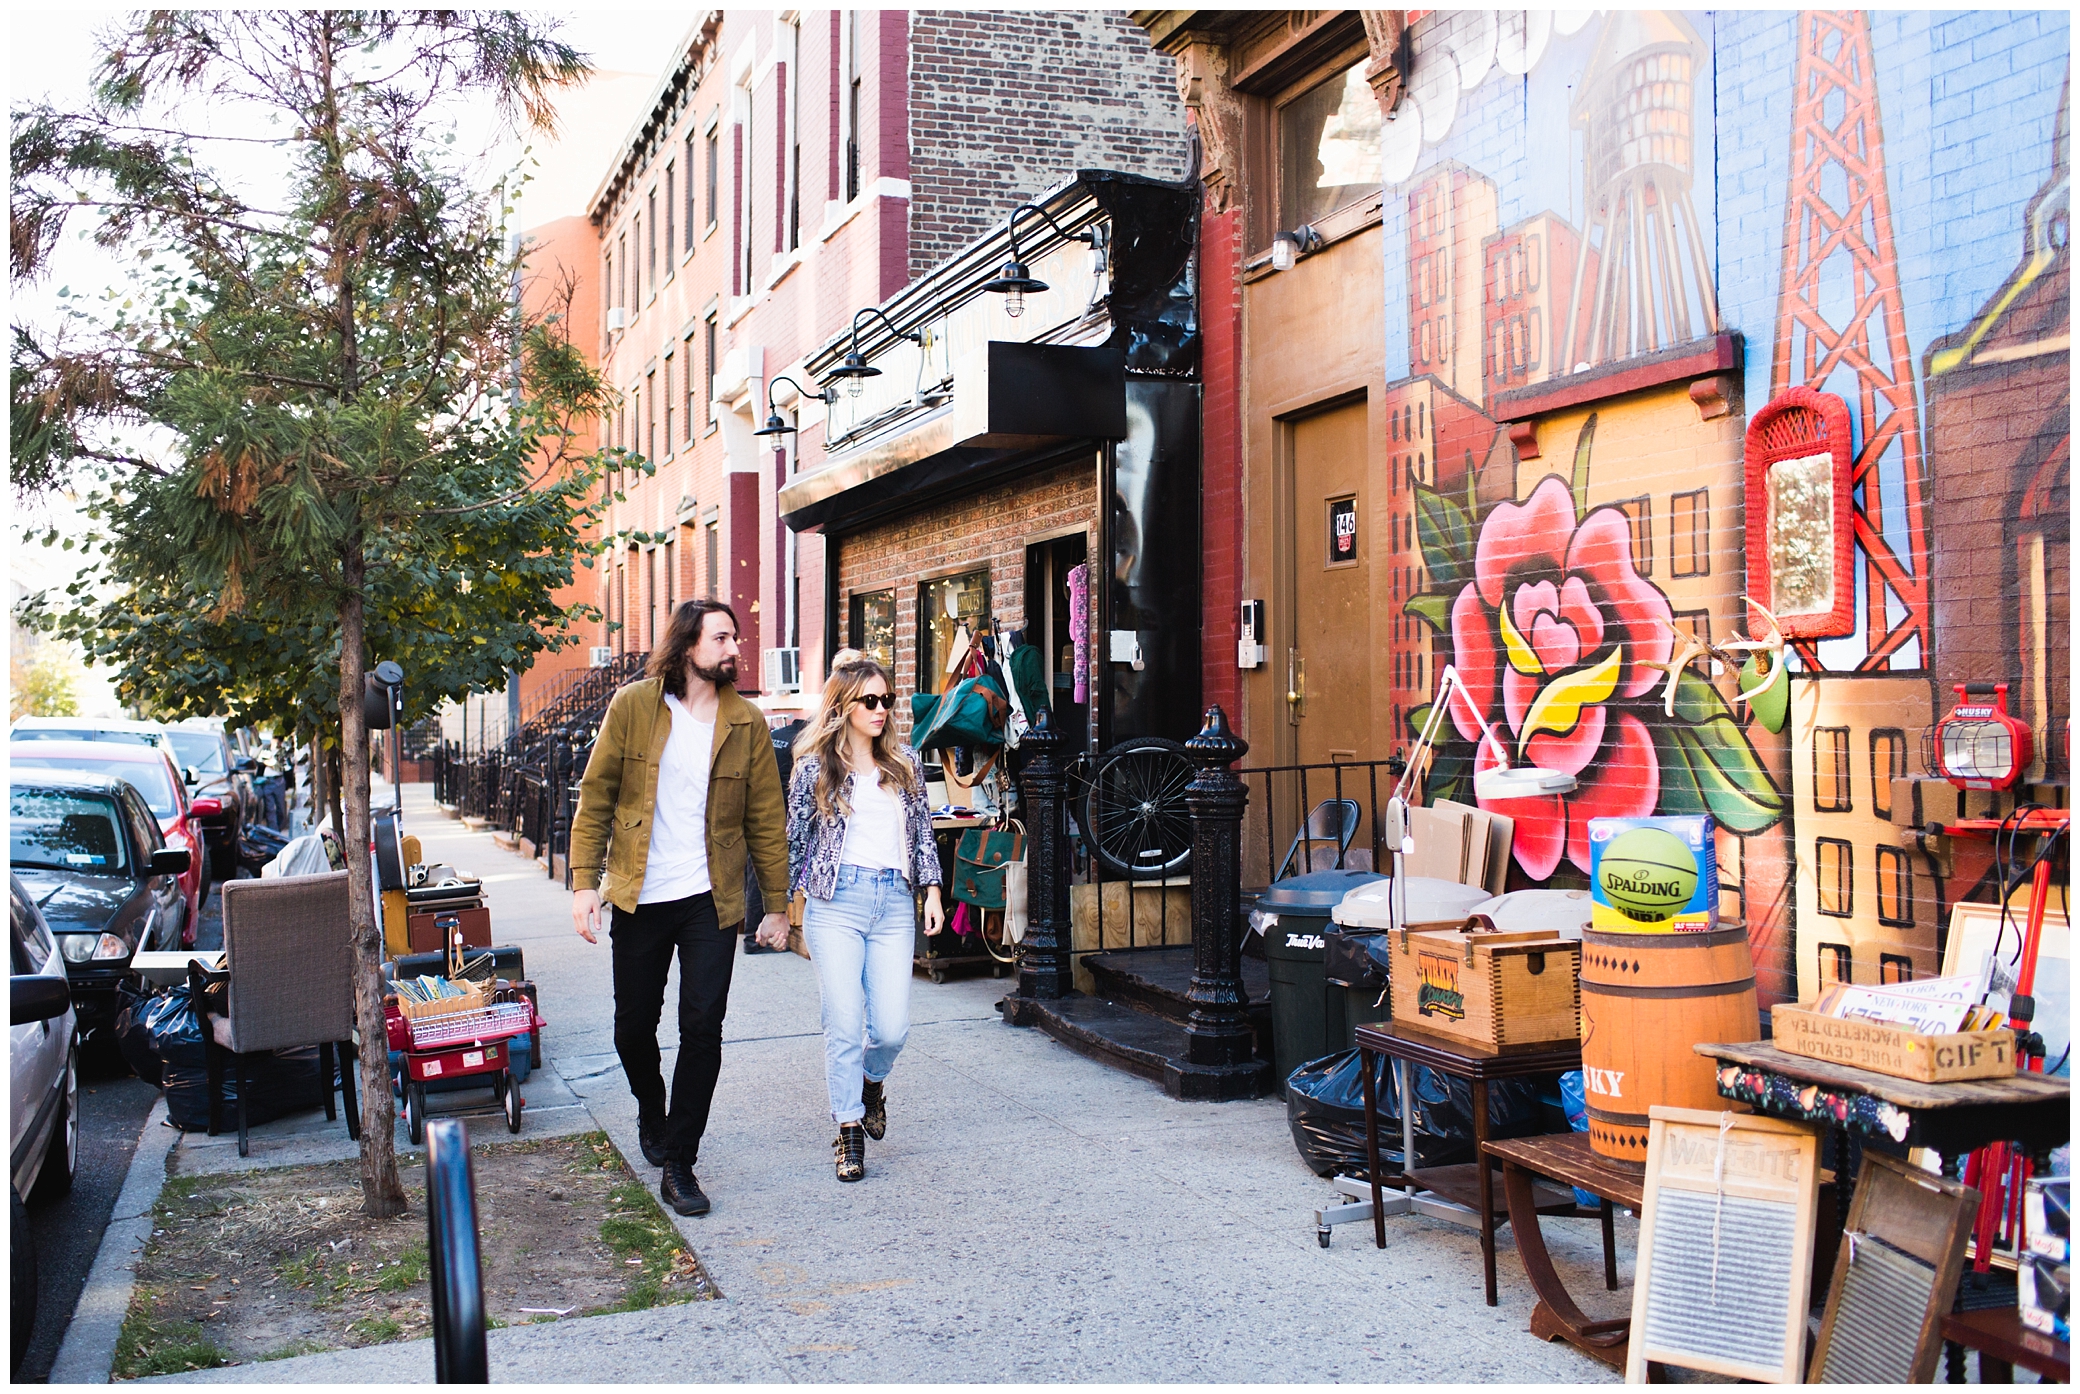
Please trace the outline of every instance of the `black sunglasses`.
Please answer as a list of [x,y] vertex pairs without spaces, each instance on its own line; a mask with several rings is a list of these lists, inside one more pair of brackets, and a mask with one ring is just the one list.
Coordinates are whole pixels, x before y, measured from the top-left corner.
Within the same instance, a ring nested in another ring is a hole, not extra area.
[[892,711],[896,699],[893,694],[873,694],[869,693],[855,698],[856,703],[871,710],[883,709]]

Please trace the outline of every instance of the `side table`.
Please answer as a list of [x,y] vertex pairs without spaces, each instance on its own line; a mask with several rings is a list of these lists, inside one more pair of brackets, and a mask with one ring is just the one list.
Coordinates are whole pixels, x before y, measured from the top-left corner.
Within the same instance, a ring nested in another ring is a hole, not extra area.
[[2049,1382],[2070,1383],[2069,1343],[2024,1327],[2017,1309],[2009,1308],[1948,1314],[1941,1321],[1943,1340],[1981,1352],[1981,1383],[2013,1383],[2013,1366],[2030,1370]]
[[[1376,1247],[1385,1248],[1385,1215],[1418,1212],[1436,1214],[1417,1193],[1422,1189],[1472,1210],[1479,1221],[1487,1306],[1497,1306],[1495,1215],[1492,1164],[1485,1150],[1489,1142],[1489,1080],[1552,1073],[1581,1068],[1580,1041],[1568,1040],[1503,1052],[1424,1033],[1390,1021],[1356,1028],[1364,1093],[1368,1173]],[[1410,1064],[1424,1066],[1471,1082],[1475,1161],[1468,1167],[1419,1168],[1408,1165],[1416,1159],[1413,1110],[1410,1106]],[[1402,1104],[1403,1156],[1403,1192],[1390,1207],[1384,1196],[1379,1151],[1377,1094],[1371,1057],[1380,1054],[1394,1061]],[[1564,1206],[1540,1207],[1555,1213],[1574,1213],[1572,1199]]]
[[1538,1299],[1530,1321],[1530,1332],[1542,1340],[1562,1339],[1618,1370],[1626,1369],[1630,1317],[1590,1320],[1569,1296],[1544,1244],[1533,1189],[1536,1178],[1546,1177],[1599,1195],[1607,1290],[1619,1287],[1614,1250],[1614,1205],[1638,1212],[1643,1206],[1644,1166],[1610,1159],[1595,1152],[1586,1133],[1572,1133],[1487,1142],[1485,1154],[1501,1162],[1505,1195],[1516,1246]]

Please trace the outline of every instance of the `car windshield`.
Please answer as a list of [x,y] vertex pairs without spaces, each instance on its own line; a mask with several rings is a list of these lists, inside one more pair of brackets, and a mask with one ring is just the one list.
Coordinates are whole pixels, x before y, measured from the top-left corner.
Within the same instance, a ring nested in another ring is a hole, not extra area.
[[10,790],[10,861],[12,868],[35,867],[105,874],[121,873],[127,866],[117,807],[108,797],[65,791],[16,788]]
[[172,731],[167,736],[177,763],[185,768],[191,767],[203,775],[221,775],[227,772],[222,739],[212,733]]
[[14,753],[9,760],[13,767],[69,769],[90,773],[109,775],[127,781],[141,793],[154,814],[162,820],[177,817],[179,810],[171,774],[161,757],[154,755],[151,760],[90,760]]
[[14,730],[9,734],[12,742],[27,742],[61,740],[80,740],[98,742],[149,746],[157,743],[152,735],[142,731],[100,729],[89,727],[75,728],[40,727]]

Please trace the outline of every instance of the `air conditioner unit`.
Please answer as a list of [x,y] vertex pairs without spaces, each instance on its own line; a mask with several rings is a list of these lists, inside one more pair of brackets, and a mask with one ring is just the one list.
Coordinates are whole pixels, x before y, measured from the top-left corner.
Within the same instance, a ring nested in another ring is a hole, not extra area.
[[602,668],[610,666],[613,660],[613,651],[611,646],[602,645],[590,647],[590,666],[594,668]]
[[606,327],[609,332],[619,332],[626,328],[627,320],[627,312],[625,307],[617,307],[609,308],[606,315]]
[[800,650],[796,647],[768,648],[764,650],[763,669],[766,690],[774,692],[797,692],[801,691]]

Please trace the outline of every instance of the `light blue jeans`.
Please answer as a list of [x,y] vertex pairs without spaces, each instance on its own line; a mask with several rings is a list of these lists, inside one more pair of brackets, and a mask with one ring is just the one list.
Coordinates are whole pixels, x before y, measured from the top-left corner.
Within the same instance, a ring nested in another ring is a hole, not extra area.
[[839,867],[835,894],[831,900],[806,899],[803,933],[820,981],[828,1093],[833,1120],[842,1125],[863,1118],[862,1078],[880,1081],[887,1077],[907,1038],[916,917],[914,898],[907,878],[894,869],[868,869],[849,864]]

